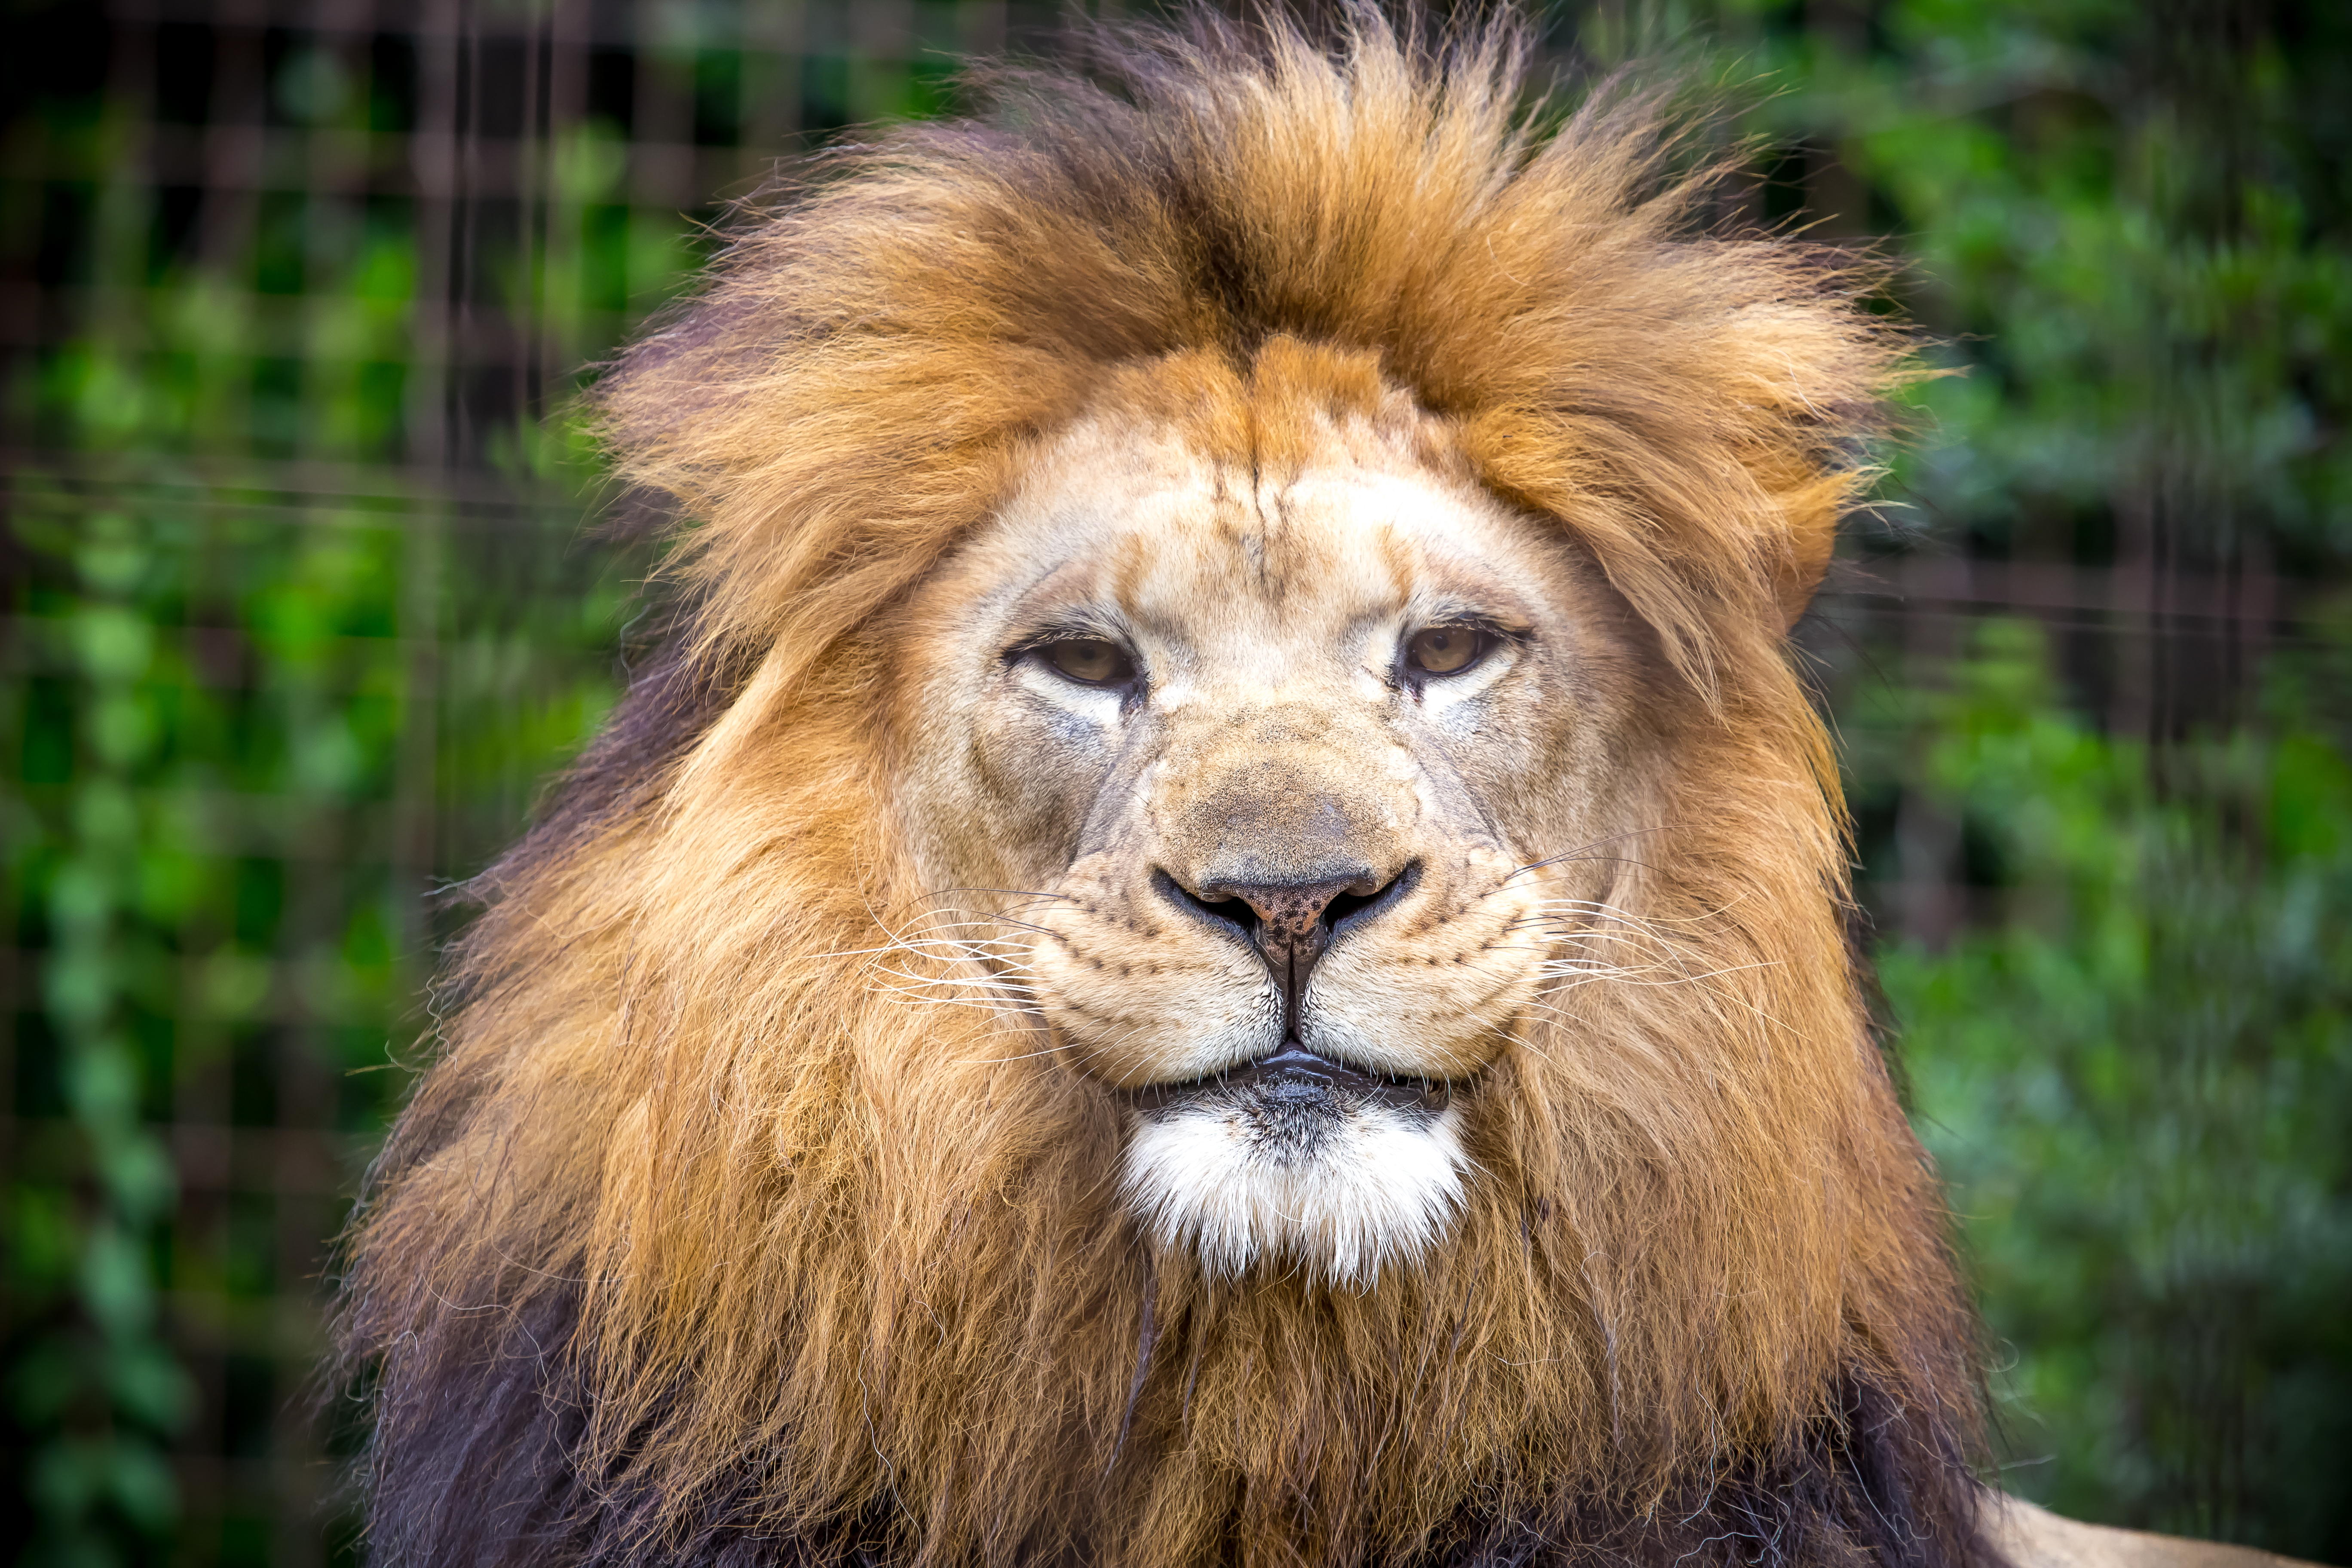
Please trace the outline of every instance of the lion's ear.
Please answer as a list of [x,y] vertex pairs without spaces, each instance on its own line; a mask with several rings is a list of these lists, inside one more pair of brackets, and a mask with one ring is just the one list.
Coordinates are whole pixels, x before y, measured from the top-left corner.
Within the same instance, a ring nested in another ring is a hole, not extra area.
[[1783,491],[1780,499],[1787,530],[1780,549],[1773,552],[1773,587],[1785,629],[1792,627],[1805,611],[1825,574],[1833,553],[1839,521],[1854,481],[1852,474],[1816,475],[1811,480]]

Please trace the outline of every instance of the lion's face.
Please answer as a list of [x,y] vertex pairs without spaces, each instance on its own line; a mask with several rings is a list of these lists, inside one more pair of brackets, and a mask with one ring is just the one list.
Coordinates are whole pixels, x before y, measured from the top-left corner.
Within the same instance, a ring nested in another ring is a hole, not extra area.
[[446,960],[439,1052],[373,1173],[341,1273],[339,1342],[373,1397],[370,1538],[385,1559],[1387,1563],[1449,1560],[1965,1564],[1971,1329],[1932,1177],[1883,1072],[1840,917],[1848,862],[1833,761],[1785,638],[1822,569],[1906,342],[1858,302],[1874,279],[1853,256],[1735,230],[1659,89],[1538,108],[1538,34],[1506,17],[1399,37],[1367,5],[1308,37],[1276,6],[1231,30],[1197,5],[1178,29],[1090,31],[1104,80],[1038,67],[976,78],[990,121],[916,122],[841,147],[754,205],[713,276],[599,384],[604,433],[629,485],[676,505],[673,629],[529,838],[477,883],[489,905]]
[[1559,930],[1608,885],[1606,857],[1575,858],[1622,832],[1642,748],[1623,620],[1591,564],[1559,533],[1481,490],[1448,456],[1441,426],[1391,398],[1376,412],[1331,413],[1294,385],[1201,386],[1198,367],[1163,367],[1157,395],[1092,419],[1047,447],[989,528],[930,585],[917,612],[918,673],[907,690],[905,799],[935,901],[905,934],[919,952],[959,969],[924,994],[1003,997],[1041,1030],[1056,1069],[1088,1076],[1119,1094],[1129,1111],[1125,1195],[1164,1245],[1191,1244],[1221,1272],[1276,1253],[1352,1279],[1431,1244],[1460,1196],[1480,1083],[1546,985]]

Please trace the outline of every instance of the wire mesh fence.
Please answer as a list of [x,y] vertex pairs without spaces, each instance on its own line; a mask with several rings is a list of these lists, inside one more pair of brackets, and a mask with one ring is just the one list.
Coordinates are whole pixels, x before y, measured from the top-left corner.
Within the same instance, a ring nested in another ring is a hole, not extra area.
[[335,1548],[331,1427],[310,1411],[328,1246],[404,1077],[436,935],[430,891],[478,868],[524,818],[532,790],[589,733],[616,686],[615,655],[640,560],[582,537],[586,468],[552,423],[589,363],[673,290],[703,251],[702,226],[803,133],[924,109],[957,53],[1003,45],[1005,7],[375,6],[60,6],[20,20],[20,40],[69,79],[22,79],[7,151],[12,596],[5,649],[19,767],[8,965],[11,1363],[35,1370],[13,1408],[20,1499],[57,1542],[134,1543],[169,1521],[175,1555],[193,1561],[319,1562]]
[[[847,5],[667,0],[109,0],[16,12],[0,172],[0,330],[8,356],[1,720],[16,758],[5,817],[12,897],[0,909],[0,1155],[9,1171],[5,1297],[10,1534],[53,1559],[308,1563],[352,1552],[336,1421],[310,1407],[331,1239],[427,1030],[425,976],[463,902],[432,898],[482,868],[618,690],[644,549],[583,532],[602,506],[593,456],[560,416],[594,362],[678,288],[711,246],[707,226],[787,153],[857,125],[948,107],[959,57],[1053,43],[1053,11],[968,0]],[[1899,950],[1892,980],[1934,1023],[1932,955],[2006,921],[2045,893],[1984,769],[1946,754],[1971,735],[2040,735],[2054,703],[2116,780],[2193,772],[2273,707],[2289,666],[2300,705],[2240,786],[2174,793],[2203,824],[2242,805],[2269,822],[2307,737],[2310,813],[2339,812],[2340,552],[2331,467],[2288,502],[2252,495],[2231,463],[2344,463],[2334,436],[2220,433],[2063,480],[2067,452],[1999,455],[1964,397],[2029,402],[2037,367],[1955,338],[1980,372],[1896,485],[1921,510],[1862,531],[1804,637],[1849,746],[1866,901]],[[2281,1307],[2261,1321],[2291,1352],[2210,1344],[2205,1384],[2129,1371],[2177,1343],[2160,1323],[2116,1352],[2123,1373],[2050,1372],[2036,1397],[2143,1403],[2097,1416],[2128,1454],[2087,1505],[2145,1521],[2342,1551],[2345,1508],[2285,1509],[2242,1472],[2285,1433],[2318,1457],[2352,1452],[2327,1391],[2352,1393],[2352,1352]],[[2305,973],[2232,977],[2267,989],[2276,1013],[2216,1025],[2219,1058],[2145,1056],[2156,1099],[2114,1114],[2231,1145],[2208,1162],[2308,1155],[2352,1068],[2327,970],[2340,957],[2344,891],[2324,850]],[[1760,113],[1753,216],[1770,223],[1801,205],[1860,235],[1912,195],[1851,107],[1873,79],[1859,68]],[[1902,6],[1783,5],[1709,12],[1729,51],[1802,65],[1808,49],[1902,55]],[[2242,1215],[2216,1246],[2303,1249],[2299,1289],[2352,1278],[2341,1155],[2296,1177],[2318,1226]],[[1603,5],[1561,15],[1550,34],[1570,62],[1682,47],[1680,11]],[[2346,308],[2322,303],[2322,336],[2273,367],[2314,419],[2347,402],[2326,371]],[[1947,669],[2045,685],[2041,708],[1966,708]],[[2301,1084],[2298,1117],[2198,1111],[2217,1072],[2259,1099]],[[2256,924],[2293,890],[2239,858],[2223,878]],[[2086,809],[2121,825],[2168,810],[2116,783]],[[1955,335],[1979,329],[1929,280],[1921,310]],[[2033,1000],[1990,970],[1973,994],[1992,1013]],[[2045,643],[1979,644],[1985,621],[2042,626]],[[2284,244],[2325,251],[2332,208]],[[2101,882],[2144,905],[2182,883]],[[2242,407],[2190,388],[2191,412]]]

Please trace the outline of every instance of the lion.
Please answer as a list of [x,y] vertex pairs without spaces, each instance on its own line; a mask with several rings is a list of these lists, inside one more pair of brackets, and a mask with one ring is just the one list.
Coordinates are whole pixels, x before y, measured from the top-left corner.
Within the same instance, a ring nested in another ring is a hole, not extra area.
[[669,630],[539,826],[477,885],[487,907],[447,958],[434,1062],[374,1166],[341,1266],[340,1363],[364,1385],[369,1550],[394,1563],[1749,1563],[1938,1568],[2131,1556],[2103,1533],[1990,1504],[1971,1468],[1982,1426],[1977,1331],[1935,1179],[1890,1087],[1848,930],[1848,844],[1832,753],[1789,651],[1911,348],[1860,303],[1875,274],[1794,238],[1709,228],[1714,173],[1687,160],[1659,96],[1606,88],[1565,115],[1528,96],[1529,30],[1507,19],[1441,33],[1358,13],[1329,39],[1281,18],[1105,32],[1086,69],[1002,68],[984,119],[902,127],[834,153],[744,217],[703,290],[629,348],[593,395],[618,472],[676,514]]

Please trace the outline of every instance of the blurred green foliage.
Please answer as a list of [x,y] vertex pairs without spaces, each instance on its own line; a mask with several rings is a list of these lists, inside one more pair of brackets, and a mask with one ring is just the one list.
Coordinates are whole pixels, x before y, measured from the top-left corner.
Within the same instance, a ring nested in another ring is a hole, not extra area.
[[[320,1273],[359,1174],[405,1087],[436,931],[428,883],[475,869],[522,824],[531,795],[593,731],[613,697],[634,556],[575,548],[592,473],[562,425],[492,429],[475,474],[406,470],[418,398],[420,237],[414,203],[298,191],[259,192],[248,240],[222,266],[157,254],[155,193],[122,153],[148,105],[79,97],[41,100],[10,130],[16,163],[48,171],[39,224],[10,232],[11,249],[39,239],[49,286],[81,308],[68,339],[11,363],[8,421],[21,453],[9,478],[8,680],[0,689],[6,931],[27,994],[15,1000],[5,1242],[6,1503],[0,1519],[30,1563],[316,1561],[335,1477],[318,1458],[306,1384],[321,1348]],[[526,258],[491,254],[493,305],[539,294],[551,330],[613,335],[674,289],[696,254],[677,214],[593,213],[613,169],[564,149],[579,244]],[[331,89],[324,54],[288,48],[278,68],[298,127],[364,129],[369,99]]]
[[[1960,373],[1915,389],[1921,426],[1898,462],[1888,520],[1861,541],[1865,564],[1906,552],[2224,584],[2280,571],[2318,644],[2216,621],[2058,616],[2056,638],[1998,619],[1956,647],[1927,605],[1833,676],[1864,833],[1866,897],[1939,870],[1959,885],[1973,922],[1940,949],[1895,934],[1881,964],[1924,1136],[1946,1172],[1996,1347],[2004,1485],[2084,1518],[2252,1542],[2326,1562],[2352,1553],[2352,680],[2343,585],[2352,542],[2352,15],[2335,5],[1903,1],[1808,7],[1804,27],[1773,26],[1776,8],[1726,7],[1723,27],[1785,86],[1756,117],[1793,155],[1806,205],[1836,210],[1829,230],[1899,247],[1903,305],[1942,340],[1933,357]],[[1947,866],[1908,864],[1895,816],[1939,809],[1957,827]]]
[[[1946,1170],[1999,1352],[2005,1484],[2084,1517],[2225,1536],[2352,1563],[2352,660],[2323,633],[2352,573],[2352,15],[2314,0],[2249,8],[2210,0],[1650,0],[1557,9],[1556,41],[1600,60],[1671,55],[1720,81],[1759,84],[1757,211],[1902,261],[1888,303],[1924,323],[1951,375],[1915,389],[1917,426],[1857,557],[1874,571],[1927,553],[2102,570],[2278,574],[2303,622],[2280,647],[2170,641],[2146,617],[2060,615],[2053,636],[2005,619],[1962,641],[1935,621],[1830,605],[1851,643],[1822,650],[1863,828],[1863,889],[1890,922],[1884,970],[1927,1139]],[[300,1401],[325,1240],[402,1089],[438,915],[422,888],[478,869],[611,702],[635,557],[575,542],[594,466],[565,426],[521,416],[465,424],[465,451],[430,455],[447,407],[420,349],[446,242],[415,199],[273,175],[228,243],[190,243],[126,150],[183,110],[121,100],[66,68],[18,91],[0,174],[1,243],[69,326],[10,363],[9,671],[0,689],[6,930],[17,985],[0,1281],[10,1486],[32,1513],[31,1561],[315,1561],[324,1486]],[[680,284],[703,246],[690,215],[644,198],[632,161],[656,88],[688,105],[672,139],[726,146],[788,88],[802,128],[942,108],[944,55],[751,49],[715,8],[644,2],[635,124],[602,109],[550,133],[540,239],[469,230],[465,291],[490,321],[527,323],[560,364],[593,361]],[[280,151],[394,145],[416,126],[418,58],[310,41],[272,34],[261,112]],[[1926,875],[1966,884],[1970,923],[1934,945],[1904,936],[1894,890]],[[1913,866],[1896,819],[1923,808],[1958,824],[1958,862]],[[949,51],[957,6],[918,7]]]
[[[591,733],[610,697],[620,586],[542,572],[516,602],[497,578],[415,583],[436,520],[408,505],[320,509],[310,498],[161,500],[150,485],[110,488],[97,511],[83,489],[19,489],[13,524],[42,565],[16,626],[26,677],[8,710],[19,764],[8,802],[7,865],[19,951],[39,973],[47,1031],[19,1017],[7,1229],[8,1418],[34,1442],[24,1483],[39,1521],[30,1561],[111,1561],[170,1532],[178,1516],[166,1450],[198,1403],[169,1345],[195,1345],[226,1366],[209,1447],[267,1455],[300,1424],[305,1363],[320,1346],[310,1294],[348,1194],[406,1079],[388,1068],[416,1035],[426,928],[419,878],[402,869],[403,795],[439,804],[446,833],[487,821],[460,849],[473,864],[515,824],[529,790]],[[168,1135],[190,1151],[192,1132],[249,1150],[250,1173],[211,1172],[209,1198],[178,1206]],[[522,514],[520,524],[557,553],[572,523]],[[300,1503],[291,1527],[317,1529]]]
[[1644,6],[1620,48],[1673,48],[1698,26],[1711,73],[1767,92],[1746,123],[1783,151],[1772,172],[1822,237],[1883,245],[1902,263],[1896,296],[1940,342],[1936,358],[1967,374],[1917,388],[1924,422],[1900,468],[1899,494],[1955,542],[1969,539],[1996,553],[2053,542],[2085,562],[2111,561],[2151,510],[2168,511],[2176,546],[2206,562],[2275,547],[2315,572],[2339,575],[2352,549],[2352,449],[2340,434],[2352,379],[2352,11],[2311,0],[2247,6],[2206,0],[1828,0],[1797,10],[1765,0],[1722,0],[1715,6]]
[[135,525],[118,513],[91,516],[61,546],[77,569],[81,595],[56,628],[79,687],[85,740],[62,820],[47,835],[25,820],[11,825],[12,871],[27,858],[25,893],[42,900],[52,938],[42,974],[47,1015],[58,1036],[59,1095],[85,1144],[97,1199],[72,1216],[59,1190],[16,1182],[10,1284],[73,1291],[83,1311],[39,1333],[18,1355],[8,1392],[13,1414],[27,1426],[62,1429],[35,1459],[26,1486],[56,1545],[71,1544],[79,1522],[103,1508],[151,1534],[176,1515],[177,1489],[158,1441],[185,1421],[193,1390],[156,1334],[158,1308],[148,1247],[177,1196],[171,1159],[143,1119],[136,997],[143,953],[128,930],[172,877],[165,857],[150,856],[133,782],[163,737],[145,681],[155,657],[155,631],[133,600],[149,563]]
[[[1991,621],[1944,687],[1911,698],[1925,786],[1967,821],[2004,892],[2005,916],[1937,952],[1900,941],[1881,955],[1881,982],[1903,1028],[1919,1129],[1948,1179],[1995,1342],[2007,1485],[2063,1511],[2195,1534],[2276,1542],[2321,1557],[2344,1542],[2346,1458],[2352,1454],[2352,769],[2345,742],[2285,669],[2273,678],[2270,723],[2174,746],[2154,766],[2145,746],[2101,735],[2063,706],[2042,636],[2027,623]],[[2352,640],[2291,674],[2352,692]]]
[[[1831,233],[1895,247],[1903,308],[1941,340],[1931,357],[1958,374],[1914,389],[1920,419],[1861,564],[1893,571],[1907,552],[2056,569],[2061,585],[2105,572],[2121,616],[2059,612],[2053,637],[2000,619],[1963,639],[1918,605],[1898,629],[1853,617],[1863,657],[1832,649],[1831,674],[1864,835],[1864,886],[1893,931],[1881,963],[1923,1134],[1946,1172],[1995,1344],[2003,1484],[2083,1518],[2246,1541],[2326,1562],[2352,1553],[2352,658],[2346,658],[2352,500],[2352,13],[2326,5],[1898,0],[1884,5],[1723,7],[1720,30],[1781,88],[1754,118],[1789,153],[1777,173]],[[2296,599],[2304,634],[2274,645],[2263,606],[2233,627],[2213,607],[2168,625],[2157,589],[2136,619],[2125,584],[2259,581],[2276,571]],[[1900,887],[1938,874],[1957,884],[1969,923],[1942,946],[1903,936]],[[1940,811],[1953,826],[1947,862],[1923,864],[1897,819]]]

